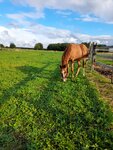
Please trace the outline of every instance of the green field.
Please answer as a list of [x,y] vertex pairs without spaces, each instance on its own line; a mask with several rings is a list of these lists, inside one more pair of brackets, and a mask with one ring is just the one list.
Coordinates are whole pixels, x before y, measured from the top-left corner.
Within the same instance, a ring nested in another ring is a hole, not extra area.
[[100,62],[107,65],[113,65],[113,61],[112,60],[108,60],[101,58],[98,57],[96,60],[98,62]]
[[113,65],[113,53],[97,53],[96,57],[96,61],[99,62],[100,62],[107,65]]
[[82,76],[82,69],[77,79],[71,80],[70,76],[65,84],[62,82],[60,77],[59,66],[61,59],[62,52],[33,51],[0,51],[0,101],[1,107],[0,112],[1,116],[0,121],[0,149],[3,150],[58,150],[90,150],[88,149],[101,150],[105,149],[108,150],[113,150],[113,133],[110,129],[113,124],[113,114],[108,106],[103,101],[95,87],[91,85],[87,78]]

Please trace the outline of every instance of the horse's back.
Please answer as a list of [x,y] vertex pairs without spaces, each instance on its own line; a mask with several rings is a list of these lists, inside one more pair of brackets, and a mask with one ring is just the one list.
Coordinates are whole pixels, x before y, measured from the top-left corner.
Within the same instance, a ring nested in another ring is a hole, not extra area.
[[68,45],[65,50],[62,57],[62,62],[63,64],[68,62],[69,60],[74,61],[75,60],[79,60],[88,56],[88,48],[83,44],[68,44]]
[[81,44],[80,45],[82,53],[82,55],[85,56],[83,57],[88,56],[88,48],[85,46],[87,45]]
[[83,44],[69,44],[65,52],[66,53],[68,54],[66,55],[70,55],[70,59],[75,60],[76,59],[80,59],[88,55],[88,48]]

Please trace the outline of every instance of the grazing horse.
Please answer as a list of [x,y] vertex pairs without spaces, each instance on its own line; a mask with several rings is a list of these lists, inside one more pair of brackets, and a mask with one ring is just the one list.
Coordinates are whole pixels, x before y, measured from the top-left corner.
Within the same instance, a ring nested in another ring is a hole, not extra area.
[[[75,76],[77,77],[78,74],[80,70],[81,63],[80,62],[82,58],[83,60],[83,67],[84,69],[85,61],[87,58],[88,60],[89,50],[84,44],[69,44],[65,50],[62,56],[62,63],[60,67],[61,71],[62,78],[64,82],[67,80],[68,74],[69,62],[71,62],[71,66],[72,76],[73,79],[74,75],[74,61],[77,61],[78,63],[78,68]],[[85,72],[84,70],[84,74],[85,76]]]

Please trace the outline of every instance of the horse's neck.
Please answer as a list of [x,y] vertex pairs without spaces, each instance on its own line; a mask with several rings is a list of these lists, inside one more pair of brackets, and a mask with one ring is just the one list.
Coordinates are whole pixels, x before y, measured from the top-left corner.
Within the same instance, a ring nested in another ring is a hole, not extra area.
[[69,61],[69,57],[67,56],[63,56],[62,61],[62,65],[67,65]]
[[71,50],[70,52],[70,50],[66,48],[66,49],[63,55],[62,59],[62,63],[63,65],[67,65],[69,61],[70,55]]
[[69,61],[66,61],[62,60],[62,65],[66,65],[67,66]]

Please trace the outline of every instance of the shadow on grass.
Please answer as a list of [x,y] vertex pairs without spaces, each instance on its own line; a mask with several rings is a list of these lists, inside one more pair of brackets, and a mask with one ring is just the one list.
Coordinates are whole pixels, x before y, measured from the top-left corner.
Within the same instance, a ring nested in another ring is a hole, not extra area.
[[39,77],[48,78],[46,75],[40,74],[51,64],[47,63],[49,64],[45,64],[42,68],[39,68],[31,66],[26,66],[16,67],[16,69],[21,71],[25,74],[27,74],[27,77],[26,77],[12,87],[9,88],[5,91],[4,91],[2,95],[3,95],[0,99],[0,103],[2,104],[8,100],[9,100],[12,95],[15,96],[17,92],[20,88],[25,86],[27,83],[28,82],[35,79],[35,78]]
[[[40,94],[40,96],[35,102],[28,102],[33,104],[37,111],[34,115],[34,119],[35,123],[30,122],[28,134],[26,133],[25,137],[28,137],[28,141],[26,141],[30,148],[34,147],[34,149],[64,149],[67,147],[67,149],[91,149],[95,147],[98,149],[101,148],[105,149],[106,148],[111,148],[113,145],[111,142],[113,140],[113,136],[109,135],[109,133],[105,131],[110,122],[109,115],[108,111],[99,100],[98,96],[94,89],[90,86],[88,81],[84,78],[82,79],[82,83],[78,81],[74,82],[68,81],[66,83],[60,82],[60,77],[58,68],[51,72],[51,74],[49,70],[46,70],[49,66],[51,64],[46,64],[44,67],[40,68],[29,66],[18,67],[18,69],[28,76],[13,87],[9,89],[10,92],[15,91],[13,92],[14,96],[20,87],[21,86],[25,86],[27,82],[36,78],[36,77],[47,78],[49,79],[49,82]],[[37,137],[33,137],[34,132],[37,132]],[[5,92],[2,98],[6,98],[6,94]],[[46,74],[43,74],[44,69],[45,70],[47,71]],[[10,99],[10,95],[9,95],[6,100]],[[82,88],[86,84],[86,88],[82,89]]]
[[[3,105],[3,109],[4,109],[4,105],[2,104],[4,104],[8,101],[9,101],[12,96],[15,97],[17,96],[17,93],[19,89],[25,86],[28,82],[33,80],[37,78],[38,77],[45,78],[49,79],[48,78],[47,74],[43,74],[43,71],[46,70],[47,67],[49,67],[50,63],[46,63],[48,64],[44,64],[43,67],[39,68],[31,66],[24,66],[16,67],[16,69],[22,71],[24,74],[28,75],[27,76],[12,87],[11,87],[4,91],[3,91],[2,95],[4,95],[0,97],[0,101],[1,109]],[[25,137],[22,136],[20,132],[19,134],[18,132],[13,130],[11,126],[10,128],[9,125],[6,129],[2,130],[1,135],[3,134],[3,137],[0,137],[1,143],[0,142],[0,147],[4,149],[4,146],[6,146],[5,148],[11,150],[9,149],[13,149],[13,145],[15,150],[15,147],[17,147],[16,149],[20,148],[18,147],[26,149],[25,146],[26,148],[26,141]],[[6,121],[2,123],[6,125],[4,126],[6,126],[10,123],[8,123],[9,118],[8,118],[4,120]],[[13,141],[10,142],[10,139],[11,141],[13,135],[14,135],[14,139],[12,139],[16,141],[15,142]],[[5,110],[1,110],[1,112],[3,113],[2,111],[5,111]],[[12,136],[12,132],[14,133]],[[9,138],[9,142],[8,144],[8,140]],[[11,116],[11,118],[10,121],[12,118]],[[2,122],[2,120],[0,121]]]
[[[85,149],[88,145],[90,149],[96,147],[101,148],[112,148],[113,144],[112,142],[113,138],[113,135],[108,133],[107,128],[108,130],[110,123],[111,125],[111,113],[106,105],[104,105],[102,101],[100,101],[96,90],[90,86],[90,84],[88,80],[84,77],[81,80],[80,78],[73,82],[69,80],[66,83],[60,82],[60,76],[58,68],[52,72],[51,75],[50,79],[45,89],[41,92],[40,96],[35,104],[32,103],[37,110],[36,114],[37,130],[39,130],[38,136],[38,140],[36,141],[32,141],[30,144],[34,143],[34,146],[37,142],[39,146],[38,148],[41,149],[51,146],[52,149],[58,149],[67,147],[73,149],[77,146],[77,149]],[[82,90],[82,85],[84,88],[84,84],[87,87]],[[28,77],[30,72],[26,72],[23,70],[24,73],[28,73]],[[70,146],[71,143],[71,148]]]

